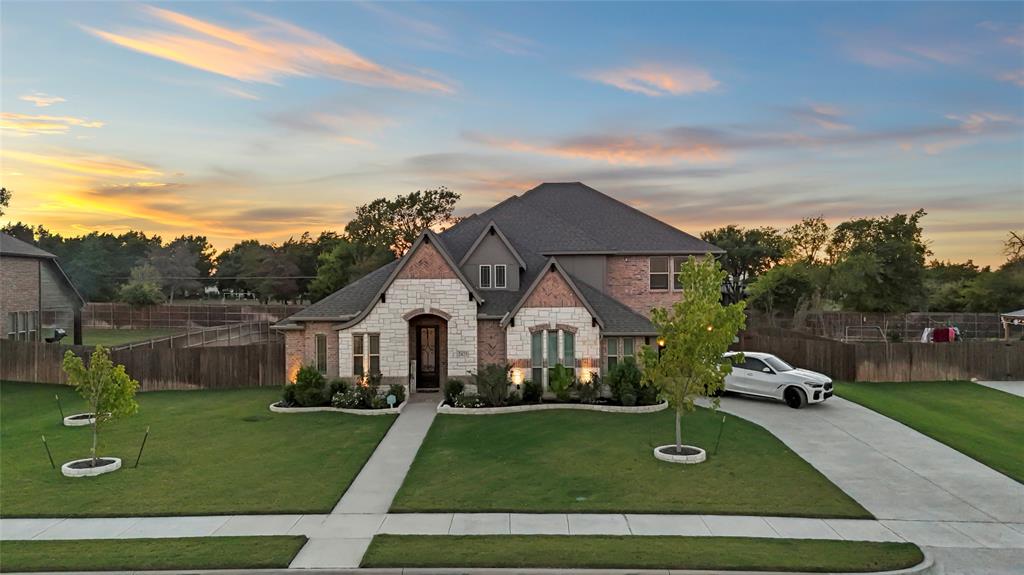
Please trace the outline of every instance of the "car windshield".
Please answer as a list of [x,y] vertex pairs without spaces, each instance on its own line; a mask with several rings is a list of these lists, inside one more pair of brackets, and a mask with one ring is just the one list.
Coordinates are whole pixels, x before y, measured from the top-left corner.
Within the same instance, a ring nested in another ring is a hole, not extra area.
[[791,371],[795,369],[795,368],[784,361],[776,357],[772,356],[767,356],[762,359],[777,372],[782,372]]

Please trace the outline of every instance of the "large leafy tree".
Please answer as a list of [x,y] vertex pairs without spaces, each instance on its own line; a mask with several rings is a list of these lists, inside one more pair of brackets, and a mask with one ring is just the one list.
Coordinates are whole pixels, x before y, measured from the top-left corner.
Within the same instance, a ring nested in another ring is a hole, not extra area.
[[161,290],[162,280],[158,271],[152,264],[144,263],[132,268],[130,279],[119,289],[118,300],[134,305],[153,305],[165,302],[165,296]]
[[316,277],[309,286],[309,296],[314,301],[321,299],[376,269],[394,260],[395,254],[389,249],[343,239],[338,241],[333,249],[320,255],[318,259],[319,264],[316,271]]
[[818,261],[830,239],[831,231],[823,216],[818,216],[803,219],[798,223],[786,229],[783,236],[787,243],[788,252],[785,257],[790,261],[814,264]]
[[734,303],[740,301],[744,295],[745,287],[758,276],[783,260],[787,253],[789,245],[787,240],[778,229],[770,227],[744,229],[734,224],[712,230],[702,233],[702,239],[727,251],[721,258],[721,264],[727,275],[723,284],[728,301]]
[[173,242],[167,246],[154,248],[151,252],[149,260],[159,273],[162,279],[164,288],[168,291],[170,301],[172,304],[176,293],[199,289],[202,285],[198,280],[200,274],[198,267],[199,258],[187,242]]
[[443,186],[438,188],[418,191],[393,198],[380,198],[357,208],[354,218],[347,225],[345,229],[347,236],[353,241],[390,249],[398,256],[404,254],[424,229],[454,224],[457,220],[453,216],[454,207],[461,195]]
[[1024,231],[1008,231],[1006,240],[1004,242],[1004,253],[1010,263],[1015,262],[1024,261]]
[[651,320],[657,329],[660,349],[645,347],[641,354],[644,385],[654,386],[675,412],[675,436],[677,454],[682,452],[681,420],[684,414],[695,409],[694,400],[698,397],[716,397],[724,385],[724,378],[731,370],[731,365],[723,364],[722,357],[740,329],[745,326],[744,302],[722,305],[720,301],[720,287],[726,275],[717,261],[709,256],[699,260],[690,256],[679,272],[679,280],[683,288],[683,297],[666,310],[661,308],[653,310]]
[[793,314],[803,306],[808,305],[821,284],[824,271],[821,266],[802,260],[793,263],[777,265],[758,277],[749,287],[749,301],[751,306],[769,314],[782,313]]
[[123,365],[114,365],[107,350],[101,346],[97,346],[91,356],[88,366],[70,349],[65,354],[62,365],[69,381],[89,404],[93,414],[91,458],[95,467],[98,462],[98,448],[101,425],[121,417],[134,414],[138,407],[134,397],[140,383],[127,374]]
[[168,246],[171,247],[184,246],[195,258],[195,267],[198,273],[198,278],[209,278],[213,269],[216,251],[212,244],[208,241],[207,237],[202,235],[183,235],[174,239]]

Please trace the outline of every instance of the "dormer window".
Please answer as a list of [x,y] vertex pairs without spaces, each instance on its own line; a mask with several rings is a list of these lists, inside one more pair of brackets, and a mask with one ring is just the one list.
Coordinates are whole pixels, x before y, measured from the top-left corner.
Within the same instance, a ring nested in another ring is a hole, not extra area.
[[492,279],[492,265],[479,265],[479,287],[482,289],[486,289],[491,287]]
[[503,289],[507,287],[507,266],[503,264],[494,265],[494,287],[496,288]]

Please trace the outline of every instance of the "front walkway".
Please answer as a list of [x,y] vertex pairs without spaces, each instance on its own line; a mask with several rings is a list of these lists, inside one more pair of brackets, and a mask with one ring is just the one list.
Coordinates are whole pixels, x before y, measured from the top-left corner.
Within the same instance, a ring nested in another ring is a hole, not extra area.
[[887,417],[852,402],[837,397],[796,411],[781,403],[738,397],[724,397],[721,402],[721,409],[763,426],[878,518],[886,521],[895,529],[918,530],[922,521],[967,522],[987,525],[993,536],[1005,531],[1001,523],[1024,524],[1024,485],[947,446]]
[[984,386],[1021,397],[1024,397],[1024,381],[978,381],[977,383]]

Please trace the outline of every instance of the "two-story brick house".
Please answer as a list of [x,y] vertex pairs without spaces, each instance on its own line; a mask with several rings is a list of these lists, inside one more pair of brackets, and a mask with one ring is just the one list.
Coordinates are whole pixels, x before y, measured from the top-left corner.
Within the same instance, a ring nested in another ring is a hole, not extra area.
[[413,390],[435,389],[451,378],[464,378],[487,363],[507,363],[513,366],[513,380],[538,379],[547,387],[548,369],[559,363],[571,368],[584,380],[637,351],[657,334],[648,318],[651,308],[668,306],[681,296],[673,272],[688,255],[721,254],[722,250],[578,182],[544,184],[465,219],[441,234],[425,231],[402,258],[371,273],[276,325],[285,335],[289,378],[304,364],[313,364],[328,376],[352,377],[379,372],[387,383],[411,383]]
[[0,328],[4,337],[16,340],[40,341],[54,337],[55,330],[60,329],[66,333],[64,343],[81,344],[81,311],[85,301],[62,269],[55,255],[7,234],[0,233]]

